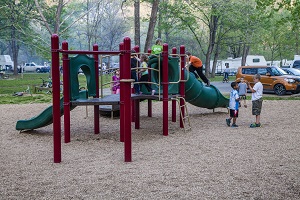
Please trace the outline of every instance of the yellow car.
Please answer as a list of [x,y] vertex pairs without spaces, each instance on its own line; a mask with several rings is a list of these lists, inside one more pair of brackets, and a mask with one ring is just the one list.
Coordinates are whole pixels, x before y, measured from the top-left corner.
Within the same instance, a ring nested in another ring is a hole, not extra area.
[[242,66],[238,68],[236,76],[236,82],[240,82],[240,79],[243,78],[252,86],[254,85],[253,79],[253,75],[258,74],[262,75],[261,76],[261,80],[260,80],[263,85],[264,91],[273,91],[278,95],[283,95],[287,93],[285,92],[290,92],[294,94],[300,92],[300,78],[296,76],[287,74],[288,73],[278,67],[258,66]]

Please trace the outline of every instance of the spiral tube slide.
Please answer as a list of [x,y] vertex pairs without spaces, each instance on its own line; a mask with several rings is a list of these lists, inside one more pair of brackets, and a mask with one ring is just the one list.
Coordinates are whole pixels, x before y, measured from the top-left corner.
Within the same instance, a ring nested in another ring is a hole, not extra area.
[[202,82],[195,77],[194,74],[185,70],[185,77],[187,77],[187,73],[189,73],[189,77],[186,83],[185,84],[185,97],[186,101],[195,106],[200,107],[211,109],[217,108],[218,107],[222,107],[227,108],[229,104],[229,99],[225,98],[215,86],[211,85],[209,87],[204,85],[203,82]]
[[[184,71],[186,83],[185,81],[185,97],[186,101],[198,107],[208,108],[209,109],[213,109],[218,107],[222,107],[227,108],[229,104],[229,99],[225,98],[216,87],[212,85],[208,87],[204,85],[201,81],[196,78],[194,74],[190,72],[185,69]],[[178,58],[174,57],[169,57],[168,68],[169,73],[168,76],[169,82],[175,82],[179,80],[180,75],[179,73]],[[147,65],[155,69],[162,68],[162,61],[162,56],[159,60],[157,57],[151,57]],[[171,94],[179,93],[179,84],[169,84],[168,93]],[[158,83],[159,76],[157,71],[151,70],[151,81]],[[160,66],[158,63],[160,59]],[[163,74],[162,70],[159,71]],[[155,86],[157,90],[157,87]]]

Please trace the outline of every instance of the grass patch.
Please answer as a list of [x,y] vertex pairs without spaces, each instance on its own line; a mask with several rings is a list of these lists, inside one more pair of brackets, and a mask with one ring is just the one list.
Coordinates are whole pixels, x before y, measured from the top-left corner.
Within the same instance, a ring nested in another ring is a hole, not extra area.
[[52,101],[52,95],[41,94],[33,95],[32,96],[29,94],[24,94],[23,96],[19,96],[5,95],[1,95],[1,100],[0,104],[23,104],[40,103],[51,103]]
[[[0,104],[16,104],[39,103],[51,103],[52,99],[52,94],[46,94],[47,91],[35,92],[35,86],[39,86],[43,84],[42,79],[49,82],[49,73],[32,73],[28,74],[24,73],[23,75],[18,75],[16,76],[10,75],[9,79],[0,79],[0,100],[1,98]],[[99,85],[101,85],[101,78],[103,83],[107,83],[102,87],[105,88],[110,87],[110,83],[112,75],[108,74],[107,75],[99,76]],[[78,77],[80,87],[86,87],[87,83],[86,76],[79,74]],[[27,94],[22,95],[24,96],[12,96],[17,92],[25,92],[29,87],[30,93],[33,95]],[[62,76],[61,79],[62,81]]]
[[[213,78],[209,78],[209,79],[211,82],[216,81],[223,81],[223,76],[216,76]],[[234,76],[229,76],[229,82],[232,82],[236,80],[236,77]]]
[[[297,97],[293,96],[275,96],[263,95],[263,100],[300,100],[300,96]],[[251,94],[248,94],[246,97],[247,100],[251,100]],[[229,94],[225,94],[224,97],[229,98],[230,98],[230,95]]]

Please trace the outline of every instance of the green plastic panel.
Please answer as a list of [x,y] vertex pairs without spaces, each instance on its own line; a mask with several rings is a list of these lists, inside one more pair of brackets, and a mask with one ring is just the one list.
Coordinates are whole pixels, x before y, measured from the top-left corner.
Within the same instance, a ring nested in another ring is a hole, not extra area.
[[94,58],[90,57],[86,55],[77,55],[74,57],[70,58],[70,92],[71,100],[75,100],[80,98],[79,91],[78,71],[81,68],[86,78],[87,83],[88,95],[89,96],[96,96],[96,88],[95,81],[96,83],[95,69],[95,65]]

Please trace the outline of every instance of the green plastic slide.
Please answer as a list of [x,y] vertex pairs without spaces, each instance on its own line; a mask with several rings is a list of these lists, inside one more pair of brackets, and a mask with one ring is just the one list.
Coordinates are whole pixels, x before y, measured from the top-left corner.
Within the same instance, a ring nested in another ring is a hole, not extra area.
[[[186,83],[185,81],[185,100],[193,105],[204,108],[213,109],[218,107],[222,107],[227,108],[229,103],[229,99],[225,98],[216,87],[212,85],[208,87],[204,85],[202,81],[198,80],[193,73],[190,72],[185,69],[184,71]],[[174,82],[178,82],[180,77],[179,70],[179,57],[168,57],[168,78],[169,82],[173,82],[172,84],[170,83],[168,87],[168,94],[175,94],[179,93],[179,84]],[[148,66],[156,70],[151,70],[151,82],[159,83],[159,78],[162,83],[163,70],[159,70],[163,64],[163,57],[151,56],[149,58]],[[157,85],[152,84],[152,89],[158,90]],[[141,89],[143,93],[148,93],[143,86]],[[160,91],[163,92],[163,88],[161,85]],[[161,71],[160,76],[157,70]]]
[[[194,76],[194,74],[186,70],[185,74],[186,74],[186,78],[188,77],[188,78],[187,82],[185,84],[185,97],[186,101],[196,106],[211,109],[221,107],[227,108],[229,104],[229,99],[225,98],[215,86],[211,85],[209,87],[205,85],[199,80]],[[188,72],[189,74],[189,78],[188,75],[187,74]]]
[[[21,120],[17,121],[16,128],[16,130],[21,130],[19,131],[26,130],[31,130],[43,127],[48,125],[52,123],[53,121],[53,115],[52,108],[53,106],[52,105],[48,107],[38,115],[32,118],[25,120]],[[82,99],[86,99],[87,97],[87,91],[80,91],[80,98]],[[60,101],[60,111],[62,117],[64,109],[63,104],[63,98],[61,98]],[[71,106],[71,110],[72,110],[77,106]]]
[[[16,128],[16,130],[21,130],[19,131],[26,130],[31,130],[46,126],[52,123],[53,119],[52,105],[48,107],[38,115],[30,119],[26,120],[21,120],[17,121]],[[63,98],[61,98],[60,101],[60,108],[61,116],[63,113]]]

